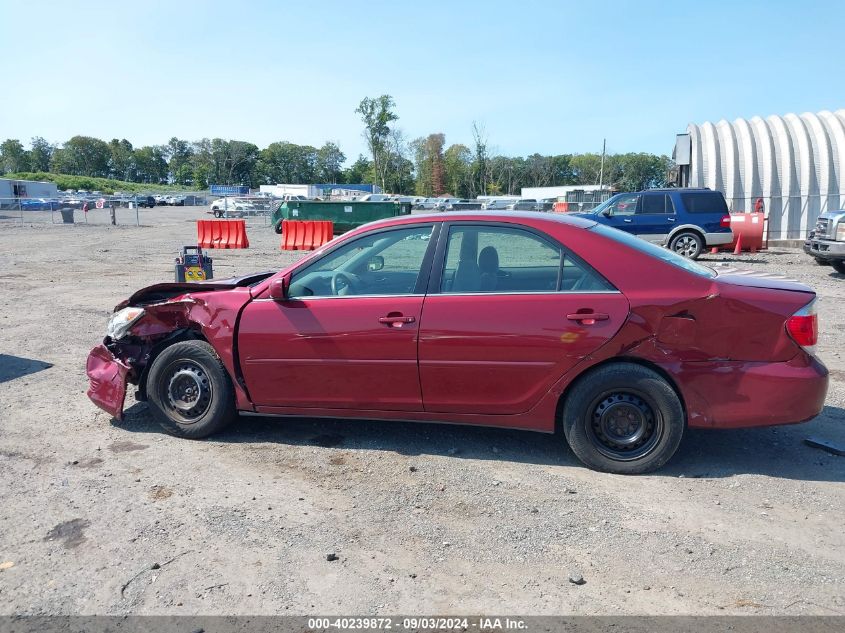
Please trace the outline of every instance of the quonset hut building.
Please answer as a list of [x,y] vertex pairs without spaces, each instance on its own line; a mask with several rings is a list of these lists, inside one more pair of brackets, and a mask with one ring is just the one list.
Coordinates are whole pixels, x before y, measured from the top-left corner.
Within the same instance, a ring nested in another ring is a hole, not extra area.
[[689,125],[686,134],[678,134],[673,155],[678,171],[676,180],[679,186],[706,187],[723,192],[731,211],[754,211],[761,198],[768,218],[769,239],[802,238],[813,228],[819,213],[845,208],[845,108],[833,112],[810,113],[740,119]]

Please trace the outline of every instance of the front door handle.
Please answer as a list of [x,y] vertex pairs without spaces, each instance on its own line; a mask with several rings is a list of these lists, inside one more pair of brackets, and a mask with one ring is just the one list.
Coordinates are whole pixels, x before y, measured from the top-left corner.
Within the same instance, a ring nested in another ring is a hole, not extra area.
[[632,221],[632,219],[630,218],[623,218],[623,222],[627,223],[631,223]]
[[567,314],[567,319],[578,322],[582,325],[593,325],[598,321],[608,320],[610,318],[608,314],[604,313],[590,312],[579,312],[577,313],[573,313]]
[[390,327],[399,328],[406,324],[415,323],[415,316],[404,316],[400,314],[390,313],[389,315],[378,318],[378,322],[389,326]]

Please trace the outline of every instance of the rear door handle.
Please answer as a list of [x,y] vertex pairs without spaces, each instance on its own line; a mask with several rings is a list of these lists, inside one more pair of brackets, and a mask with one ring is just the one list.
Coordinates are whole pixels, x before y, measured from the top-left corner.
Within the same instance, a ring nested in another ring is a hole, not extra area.
[[669,217],[666,219],[670,222],[675,222],[676,218],[674,217]]
[[379,323],[398,328],[405,324],[415,323],[415,316],[407,316],[391,314],[390,315],[377,318]]
[[578,322],[583,325],[593,325],[598,321],[602,321],[609,320],[609,315],[605,313],[589,312],[579,312],[577,313],[573,313],[567,314],[567,319]]

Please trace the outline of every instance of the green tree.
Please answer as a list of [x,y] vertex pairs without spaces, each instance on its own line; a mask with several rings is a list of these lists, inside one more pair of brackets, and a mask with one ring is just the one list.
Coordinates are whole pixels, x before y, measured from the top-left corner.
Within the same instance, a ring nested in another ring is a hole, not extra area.
[[445,145],[445,135],[441,133],[431,134],[424,139],[420,138],[412,142],[411,147],[414,157],[416,177],[415,192],[419,195],[428,197],[442,195],[446,190],[446,181],[443,150]]
[[74,136],[65,143],[61,148],[54,151],[51,163],[51,170],[57,173],[95,177],[108,177],[111,157],[111,152],[108,144],[97,138],[85,136]]
[[667,172],[671,164],[671,160],[666,156],[660,156],[644,153],[629,153],[616,157],[621,173],[619,179],[613,183],[619,190],[637,191],[653,187],[661,187],[665,185]]
[[472,154],[471,150],[467,146],[460,144],[453,144],[444,152],[444,177],[446,189],[455,196],[465,198],[471,196]]
[[50,163],[52,155],[56,147],[49,143],[42,137],[34,137],[31,139],[30,162],[30,169],[37,172],[48,172],[50,169]]
[[294,183],[311,184],[316,182],[317,176],[318,151],[313,146],[303,146],[283,141],[273,143],[260,152],[256,169],[259,180],[264,184]]
[[191,159],[193,155],[193,149],[188,141],[178,139],[177,137],[172,137],[169,141],[166,147],[169,160],[168,165],[171,177],[176,184],[185,185],[191,184],[193,180],[191,164]]
[[355,112],[360,114],[365,127],[364,136],[373,158],[373,165],[376,176],[380,181],[383,189],[386,190],[387,177],[390,166],[391,145],[390,141],[391,123],[400,117],[392,110],[395,106],[393,98],[387,94],[374,99],[367,97],[362,100]]
[[15,139],[8,139],[0,145],[0,173],[10,173],[25,172],[30,169],[30,161],[29,154],[19,140]]
[[168,167],[163,146],[146,146],[134,150],[134,155],[137,172],[137,181],[146,183],[161,184],[167,182]]
[[316,163],[315,168],[317,181],[328,184],[337,183],[341,182],[343,178],[343,171],[342,166],[346,159],[344,154],[336,143],[331,142],[327,142],[316,152]]
[[110,156],[109,170],[111,178],[127,181],[135,181],[137,174],[134,149],[131,143],[125,139],[120,140],[116,139],[112,139],[109,144]]
[[343,182],[353,184],[360,184],[372,182],[374,177],[374,171],[371,162],[364,155],[359,155],[356,161],[348,168],[343,172]]

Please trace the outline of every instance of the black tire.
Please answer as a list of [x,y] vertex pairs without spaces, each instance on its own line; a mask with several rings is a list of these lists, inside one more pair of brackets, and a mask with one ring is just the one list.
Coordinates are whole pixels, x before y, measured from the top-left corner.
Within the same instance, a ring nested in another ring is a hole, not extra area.
[[841,274],[845,274],[845,260],[831,260],[830,263],[836,271],[836,272]]
[[176,343],[165,349],[155,358],[149,372],[146,388],[149,404],[158,422],[166,432],[177,437],[195,439],[206,437],[222,429],[237,417],[233,386],[224,366],[210,345],[204,341],[190,340]]
[[814,258],[817,264],[821,266],[830,266],[831,262],[828,260],[821,258],[816,257]]
[[704,241],[700,234],[690,231],[682,231],[673,237],[670,242],[669,247],[672,251],[687,258],[694,260],[698,258],[704,248]]
[[221,218],[224,216],[224,212],[220,210],[215,210],[214,213],[214,217],[217,218]]
[[[562,424],[565,436],[574,453],[586,466],[599,471],[622,474],[640,474],[653,471],[664,465],[676,452],[682,439],[686,423],[684,409],[675,391],[659,374],[648,368],[630,363],[618,363],[600,367],[579,378],[567,397],[562,414]],[[619,423],[629,425],[623,429],[619,427]]]
[[274,230],[276,234],[282,234],[282,221],[280,221],[274,225]]

